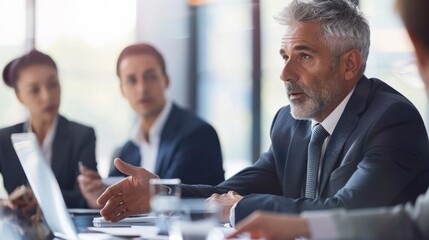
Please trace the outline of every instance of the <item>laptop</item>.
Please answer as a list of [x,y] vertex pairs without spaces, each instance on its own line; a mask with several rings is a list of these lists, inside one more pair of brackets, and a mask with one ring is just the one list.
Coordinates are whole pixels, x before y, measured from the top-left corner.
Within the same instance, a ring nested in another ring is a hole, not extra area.
[[36,136],[32,133],[19,133],[10,135],[14,147],[29,183],[43,213],[47,224],[55,237],[66,239],[110,239],[114,236],[100,233],[77,233],[77,230],[66,207],[59,185],[39,146]]

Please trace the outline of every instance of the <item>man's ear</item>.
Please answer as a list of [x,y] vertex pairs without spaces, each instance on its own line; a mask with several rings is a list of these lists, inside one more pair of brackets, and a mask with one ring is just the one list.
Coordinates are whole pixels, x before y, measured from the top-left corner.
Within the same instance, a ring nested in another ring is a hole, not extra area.
[[360,53],[357,49],[353,49],[344,53],[341,58],[344,68],[344,79],[348,80],[355,79],[359,73],[361,69],[362,65],[362,57]]

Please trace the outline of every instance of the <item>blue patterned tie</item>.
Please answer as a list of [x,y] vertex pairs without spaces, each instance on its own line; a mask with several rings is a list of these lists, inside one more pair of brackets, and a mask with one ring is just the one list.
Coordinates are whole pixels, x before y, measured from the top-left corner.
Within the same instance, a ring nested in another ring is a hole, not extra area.
[[321,124],[318,124],[313,127],[310,142],[308,148],[307,171],[306,185],[305,192],[305,198],[316,198],[316,192],[318,179],[319,165],[321,156],[322,148],[324,141],[329,134],[323,127]]

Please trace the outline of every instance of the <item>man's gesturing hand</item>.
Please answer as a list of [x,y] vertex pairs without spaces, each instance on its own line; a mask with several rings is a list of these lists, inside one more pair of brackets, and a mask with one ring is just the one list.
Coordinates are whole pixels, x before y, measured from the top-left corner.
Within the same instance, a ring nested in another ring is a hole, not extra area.
[[155,178],[159,178],[159,177],[143,168],[130,165],[117,158],[114,160],[114,164],[119,171],[130,176],[107,188],[105,192],[98,198],[97,203],[103,207],[100,212],[100,213],[106,220],[114,222],[118,221],[131,215],[147,212],[150,210],[149,201],[150,203],[149,183],[149,179]]

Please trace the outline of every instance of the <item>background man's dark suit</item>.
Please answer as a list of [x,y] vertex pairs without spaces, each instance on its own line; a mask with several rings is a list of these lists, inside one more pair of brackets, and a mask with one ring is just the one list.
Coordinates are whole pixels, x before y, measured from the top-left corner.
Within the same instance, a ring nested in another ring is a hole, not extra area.
[[429,184],[428,177],[421,173],[429,168],[428,138],[423,121],[417,110],[408,100],[386,84],[379,80],[362,77],[358,83],[329,141],[324,158],[321,173],[318,199],[305,199],[303,192],[306,176],[307,148],[311,133],[310,121],[299,121],[292,118],[289,106],[280,109],[273,121],[271,132],[271,147],[253,166],[245,169],[216,187],[183,185],[182,194],[186,197],[208,197],[213,193],[224,193],[231,189],[246,197],[239,201],[235,210],[235,222],[239,221],[257,209],[279,212],[296,213],[306,210],[325,209],[341,207],[350,208],[358,208],[390,205],[415,199],[417,195],[424,192]]
[[[224,180],[224,172],[222,164],[222,157],[220,145],[218,137],[214,129],[208,124],[190,112],[179,107],[174,104],[162,131],[155,169],[155,173],[161,178],[180,178],[182,183],[191,184],[205,184],[216,185]],[[129,140],[121,149],[116,157],[120,158],[124,161],[135,166],[140,166],[141,157],[139,148]],[[119,176],[123,175],[113,166],[109,175],[112,176]]]
[[[68,208],[84,207],[86,204],[80,192],[77,181],[77,177],[79,173],[78,161],[82,161],[85,166],[96,171],[95,142],[96,141],[95,134],[93,129],[71,121],[68,121],[65,117],[59,116],[57,127],[53,142],[51,165],[53,171],[61,189],[65,201]],[[28,183],[24,172],[17,156],[14,150],[10,137],[12,133],[20,133],[24,132],[24,122],[10,127],[4,128],[0,130],[0,171],[3,176],[4,186],[9,194],[17,187]]]

